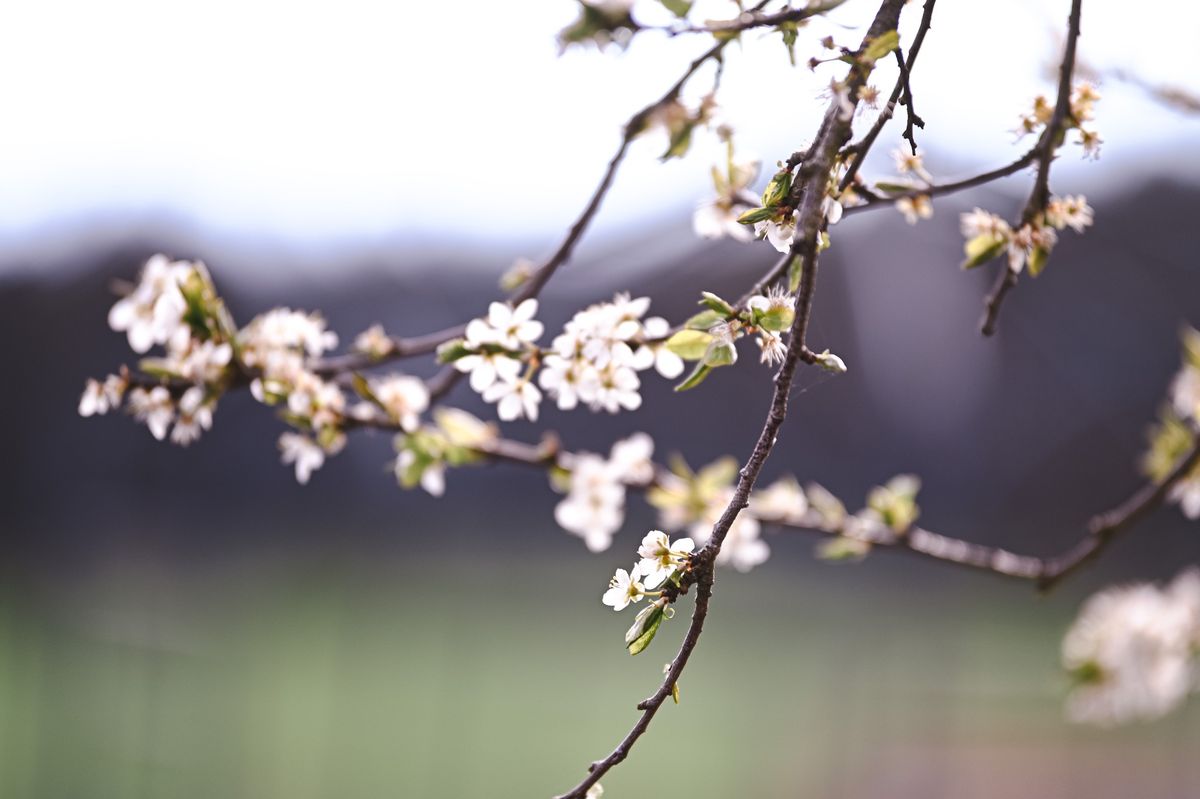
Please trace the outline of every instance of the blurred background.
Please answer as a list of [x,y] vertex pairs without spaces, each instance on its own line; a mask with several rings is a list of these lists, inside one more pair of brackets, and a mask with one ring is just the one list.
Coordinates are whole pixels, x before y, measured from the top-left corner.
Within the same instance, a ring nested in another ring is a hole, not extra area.
[[[513,259],[548,254],[591,191],[628,115],[667,87],[705,43],[643,34],[626,52],[556,51],[554,36],[577,12],[567,0],[444,4],[120,3],[11,4],[0,12],[0,100],[7,112],[0,142],[0,335],[4,342],[0,541],[0,797],[544,797],[570,786],[626,732],[685,629],[674,621],[643,656],[630,660],[619,640],[629,622],[600,605],[599,593],[656,518],[637,497],[612,551],[593,556],[555,525],[545,475],[503,467],[452,471],[444,500],[395,487],[388,436],[361,435],[301,488],[274,448],[283,425],[244,394],[223,401],[213,430],[188,450],[159,443],[127,419],[77,417],[82,382],[132,360],[122,336],[106,330],[113,280],[130,279],[153,252],[205,260],[240,323],[275,305],[321,310],[345,342],[374,321],[396,334],[422,333],[480,314]],[[922,522],[932,530],[1042,555],[1075,541],[1089,515],[1122,501],[1140,482],[1135,461],[1179,359],[1179,326],[1200,323],[1195,218],[1200,209],[1200,120],[1158,105],[1142,88],[1108,78],[1096,119],[1105,143],[1100,163],[1083,162],[1068,144],[1052,178],[1056,193],[1087,193],[1098,222],[1084,237],[1065,233],[1045,274],[1013,291],[993,340],[976,333],[991,268],[962,273],[958,213],[978,205],[1012,218],[1028,194],[1028,174],[937,203],[935,218],[914,228],[889,209],[845,219],[824,261],[810,338],[850,364],[842,378],[801,372],[792,413],[765,475],[821,481],[856,509],[870,487],[906,470],[923,477]],[[603,781],[610,797],[672,791],[695,797],[1179,797],[1200,794],[1200,709],[1190,706],[1159,723],[1103,732],[1064,723],[1057,644],[1083,596],[1113,581],[1165,578],[1200,558],[1197,528],[1166,508],[1054,594],[881,551],[853,567],[819,563],[802,534],[770,535],[771,561],[748,575],[721,573],[704,641],[681,683],[682,705],[666,707],[627,763]],[[702,288],[735,297],[775,259],[768,245],[700,242],[689,225],[720,147],[701,139],[687,160],[657,163],[664,144],[651,133],[637,143],[591,233],[545,293],[540,314],[551,333],[578,308],[624,289],[654,298],[651,312],[682,320]],[[1010,161],[1026,148],[1010,132],[1037,92],[1048,92],[1068,3],[1022,0],[981,21],[978,6],[940,4],[913,77],[927,165],[938,179],[960,178]],[[745,350],[742,362],[683,396],[647,372],[641,411],[611,416],[544,408],[540,424],[512,423],[505,432],[526,441],[555,428],[570,448],[605,451],[613,438],[641,429],[694,464],[749,451],[768,404],[768,375]],[[778,37],[751,35],[729,54],[721,100],[740,147],[773,162],[808,141],[831,73],[790,68]],[[1080,55],[1092,65],[1195,90],[1196,51],[1177,42],[1200,21],[1196,8],[1161,2],[1086,5]],[[824,34],[853,43],[873,4],[854,0],[799,37],[804,59]],[[901,126],[892,124],[866,174],[886,179]],[[495,412],[461,385],[449,401],[489,419]]]

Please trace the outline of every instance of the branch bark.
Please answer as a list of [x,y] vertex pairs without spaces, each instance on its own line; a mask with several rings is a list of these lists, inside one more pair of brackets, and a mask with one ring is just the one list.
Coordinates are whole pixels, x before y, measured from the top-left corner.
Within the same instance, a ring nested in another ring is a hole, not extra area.
[[[843,118],[839,101],[835,96],[827,110],[809,157],[801,166],[799,195],[801,202],[791,255],[803,259],[803,270],[787,352],[774,381],[775,387],[767,417],[751,455],[741,470],[733,497],[714,527],[709,541],[692,559],[697,591],[692,618],[680,648],[659,688],[638,706],[642,714],[629,732],[608,756],[591,764],[588,775],[577,785],[557,799],[582,799],[589,788],[611,769],[626,758],[636,742],[645,732],[681,675],[700,638],[707,615],[713,580],[713,564],[734,521],[747,504],[755,483],[774,446],[779,431],[787,415],[788,401],[795,372],[800,361],[811,362],[812,356],[805,343],[816,284],[818,237],[824,218],[822,207],[827,185],[838,152],[850,137],[850,118]],[[863,48],[874,38],[896,28],[904,0],[884,0],[864,39]],[[864,85],[872,66],[857,62],[851,69],[846,81],[848,96],[856,103],[857,89]]]

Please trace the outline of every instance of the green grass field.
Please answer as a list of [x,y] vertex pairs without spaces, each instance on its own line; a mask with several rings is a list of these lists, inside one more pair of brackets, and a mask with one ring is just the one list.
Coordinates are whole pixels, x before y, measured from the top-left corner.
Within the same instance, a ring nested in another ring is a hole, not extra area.
[[[587,762],[606,753],[635,719],[634,704],[654,688],[686,625],[683,616],[668,624],[646,654],[630,659],[620,644],[631,614],[615,615],[597,601],[615,556],[559,562],[497,562],[465,569],[451,560],[368,564],[241,564],[239,568],[180,576],[131,567],[81,580],[46,599],[10,593],[0,602],[0,796],[13,799],[283,799],[383,797],[546,797],[575,783]],[[707,631],[681,686],[682,705],[667,705],[629,762],[604,781],[607,797],[1070,797],[1171,798],[1200,796],[1200,710],[1190,707],[1161,723],[1108,732],[1074,728],[1061,721],[1063,682],[1056,665],[1058,640],[1074,609],[1074,598],[1036,599],[1027,589],[977,578],[930,593],[915,579],[872,589],[874,566],[801,568],[780,560],[749,576],[722,573]]]

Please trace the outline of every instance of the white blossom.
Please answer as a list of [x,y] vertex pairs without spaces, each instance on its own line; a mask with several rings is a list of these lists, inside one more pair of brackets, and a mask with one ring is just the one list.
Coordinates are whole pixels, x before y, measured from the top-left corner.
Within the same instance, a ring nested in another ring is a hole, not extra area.
[[1012,235],[1008,245],[1008,261],[1010,270],[1017,275],[1022,272],[1028,260],[1035,250],[1050,250],[1057,241],[1057,235],[1054,229],[1049,227],[1041,227],[1027,224],[1016,230]]
[[1062,643],[1062,665],[1079,680],[1068,699],[1066,711],[1070,720],[1108,726],[1136,720],[1150,720],[1163,716],[1179,705],[1196,684],[1196,649],[1200,642],[1200,572],[1193,568],[1181,574],[1166,588],[1143,584],[1107,589],[1089,599]]
[[749,241],[754,238],[749,227],[737,221],[739,216],[738,208],[750,205],[753,197],[746,191],[759,172],[760,162],[755,159],[745,159],[735,162],[731,157],[725,170],[713,166],[712,175],[717,197],[698,206],[693,216],[693,227],[696,234],[704,238],[715,239],[727,236],[738,241]]
[[650,588],[655,588],[665,582],[675,570],[683,566],[695,548],[692,538],[681,538],[672,543],[666,533],[653,529],[644,537],[638,550],[640,570],[645,579],[645,585]]
[[127,386],[126,380],[122,377],[110,374],[103,383],[93,379],[88,379],[78,407],[79,414],[84,417],[95,415],[102,415],[120,406]]
[[653,366],[662,377],[672,379],[679,377],[685,369],[685,364],[682,358],[667,347],[666,342],[669,337],[671,328],[670,323],[662,317],[651,317],[642,322],[642,335],[647,341],[636,350],[631,364],[635,369],[642,370]]
[[796,229],[798,210],[784,217],[765,220],[755,223],[755,232],[757,236],[763,237],[779,252],[786,253],[790,250]]
[[966,238],[971,239],[983,235],[988,235],[997,239],[1008,240],[1012,234],[1011,228],[1005,220],[997,215],[983,210],[977,207],[970,212],[961,214],[961,231]]
[[798,524],[802,522],[808,511],[808,502],[802,489],[794,478],[782,478],[766,488],[754,492],[750,499],[750,510],[756,516],[764,520]]
[[653,439],[645,433],[639,432],[613,443],[608,464],[608,469],[613,478],[625,484],[648,484],[654,477],[654,465],[651,459],[654,449]]
[[400,428],[410,433],[417,428],[419,423],[419,415],[427,409],[429,404],[429,394],[425,382],[419,378],[402,375],[392,375],[371,383],[371,391],[378,403],[390,417],[399,423]]
[[482,351],[459,358],[453,363],[458,371],[470,374],[469,381],[471,388],[479,393],[483,393],[498,381],[513,382],[517,380],[522,368],[522,362],[505,353],[492,351]]
[[625,487],[613,476],[613,471],[602,457],[587,453],[582,453],[576,457],[571,469],[571,480],[568,496],[555,507],[555,520],[567,531],[582,538],[589,551],[597,552],[605,550],[611,545],[612,537],[624,521]]
[[1174,484],[1168,494],[1168,501],[1179,504],[1181,510],[1186,517],[1193,520],[1200,519],[1200,473],[1194,473]]
[[365,354],[374,359],[382,359],[392,352],[395,345],[382,326],[378,324],[374,324],[358,335],[354,342],[354,349],[359,352]]
[[212,340],[201,341],[189,338],[184,341],[181,348],[171,347],[164,364],[167,369],[183,379],[197,384],[218,382],[225,373],[232,360],[233,351],[231,345],[226,342],[219,343]]
[[[769,547],[761,538],[761,525],[755,517],[746,513],[739,513],[728,530],[715,563],[719,565],[732,565],[737,571],[746,572],[766,561],[769,555]],[[696,543],[703,545],[711,538],[712,530],[733,497],[734,488],[728,487],[714,494],[705,509],[689,527],[689,532]]]
[[143,267],[138,283],[131,292],[113,305],[108,315],[109,327],[115,331],[126,333],[129,345],[136,353],[145,353],[156,344],[164,344],[181,333],[186,337],[186,329],[182,320],[187,306],[179,284],[188,278],[194,267],[189,261],[172,261],[164,255],[159,254],[151,257]]
[[474,319],[466,326],[466,341],[469,346],[477,347],[481,345],[491,344],[510,350],[520,350],[533,343],[542,335],[544,328],[541,322],[534,319],[538,308],[538,300],[531,298],[521,302],[515,309],[506,303],[491,302],[486,318]]
[[161,441],[166,437],[168,428],[175,417],[175,408],[169,390],[163,386],[157,386],[149,390],[137,387],[130,391],[128,398],[129,409],[137,420],[146,424],[154,438]]
[[1077,233],[1083,233],[1085,229],[1093,224],[1094,218],[1094,211],[1088,204],[1085,197],[1081,195],[1071,195],[1061,198],[1054,198],[1046,206],[1046,219],[1049,224],[1058,229],[1069,227]]
[[213,404],[205,402],[206,396],[205,390],[199,386],[193,386],[183,393],[178,404],[178,417],[171,432],[171,441],[181,446],[186,446],[198,439],[203,431],[211,429],[213,416]]
[[920,178],[927,183],[932,181],[932,177],[924,167],[922,155],[901,149],[892,151],[892,156],[898,173],[902,175],[912,174]]
[[649,307],[649,297],[632,298],[627,294],[616,294],[612,302],[598,303],[577,312],[553,341],[550,350],[544,357],[539,383],[556,401],[560,409],[567,410],[583,403],[592,409],[615,413],[623,409],[632,410],[641,405],[639,370],[655,367],[665,376],[679,376],[684,364],[658,340],[670,330],[669,324],[657,318],[642,320]]
[[[441,497],[445,490],[445,462],[436,461],[426,465],[421,473],[420,482],[421,487],[432,496]],[[395,473],[398,480],[402,479],[402,475],[416,462],[417,455],[412,449],[402,449],[398,455],[395,465]]]
[[327,452],[319,444],[307,436],[287,431],[280,436],[278,444],[281,453],[281,459],[284,464],[294,464],[296,480],[301,484],[306,484],[309,480],[312,473],[323,466]]
[[530,379],[519,378],[515,380],[502,380],[492,383],[482,394],[483,399],[490,403],[497,403],[497,414],[502,421],[513,421],[523,417],[533,421],[537,421],[539,405],[543,395]]
[[[238,335],[242,359],[246,366],[260,370],[263,376],[252,384],[252,392],[262,402],[268,394],[287,394],[291,385],[301,379],[306,359],[319,357],[338,346],[338,335],[326,329],[324,318],[315,313],[308,314],[286,308],[276,308],[254,318]],[[271,392],[266,391],[264,384],[272,385]]]
[[610,581],[608,590],[602,595],[602,602],[617,611],[622,610],[630,604],[640,601],[646,589],[645,585],[639,579],[642,575],[640,571],[640,565],[634,565],[630,571],[618,568]]
[[313,373],[302,370],[295,375],[295,382],[287,396],[287,406],[289,411],[296,416],[307,419],[315,431],[328,427],[336,427],[341,421],[346,409],[345,395],[337,384],[323,379]]
[[782,363],[786,355],[787,346],[783,341],[781,335],[767,330],[759,330],[757,342],[761,352],[759,362],[772,366]]
[[933,218],[933,207],[928,195],[921,194],[910,197],[901,197],[895,201],[895,207],[904,217],[907,223],[911,225],[917,224],[919,220]]

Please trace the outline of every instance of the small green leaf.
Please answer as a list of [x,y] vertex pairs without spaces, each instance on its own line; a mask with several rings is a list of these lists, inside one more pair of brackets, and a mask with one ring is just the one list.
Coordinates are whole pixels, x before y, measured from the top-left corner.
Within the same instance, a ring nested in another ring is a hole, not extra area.
[[654,606],[642,627],[640,635],[627,645],[630,655],[636,655],[644,651],[654,638],[664,618],[664,610],[660,607]]
[[748,225],[767,220],[771,218],[775,215],[775,210],[768,208],[755,208],[744,212],[736,219],[739,223]]
[[787,270],[788,278],[789,291],[795,293],[798,289],[801,281],[803,268],[803,259],[792,254]]
[[1034,248],[1028,258],[1028,266],[1029,272],[1032,277],[1037,277],[1044,269],[1048,261],[1050,253],[1050,248],[1038,246]]
[[667,349],[685,360],[694,361],[699,360],[704,357],[712,340],[712,335],[698,330],[685,329],[678,332],[669,338],[665,345]]
[[971,269],[989,261],[1001,254],[1007,246],[1007,239],[987,233],[983,233],[967,241],[964,245],[964,250],[966,258],[962,264],[962,269]]
[[907,183],[899,183],[884,181],[877,181],[874,185],[876,189],[887,194],[905,194],[912,191],[918,187]]
[[688,120],[671,131],[671,135],[668,148],[660,158],[661,162],[686,155],[690,148],[692,133],[697,124],[697,120]]
[[660,2],[666,9],[680,18],[685,18],[690,11],[693,4],[693,0],[660,0]]
[[726,319],[735,315],[733,307],[725,300],[714,293],[705,291],[701,293],[702,298],[699,303],[704,305],[714,312],[720,314],[722,319]]
[[446,342],[438,347],[437,352],[437,361],[441,364],[446,364],[454,362],[467,355],[474,354],[472,350],[466,347],[465,342],[461,339],[455,339]]
[[703,363],[698,363],[691,374],[681,383],[676,386],[674,390],[678,392],[689,390],[697,386],[707,378],[713,367]]
[[685,328],[693,330],[707,331],[717,324],[726,320],[727,316],[712,310],[705,310],[689,318],[685,323]]
[[891,30],[873,39],[866,49],[863,54],[863,58],[869,62],[873,62],[878,60],[889,54],[899,46],[899,35],[897,30]]
[[785,170],[776,174],[769,183],[762,196],[762,205],[767,208],[772,208],[780,205],[787,197],[790,192],[792,184],[792,175],[790,171]]
[[817,547],[816,556],[823,560],[838,562],[853,561],[860,561],[868,555],[872,546],[867,542],[843,536],[838,537],[821,542]]
[[730,341],[719,341],[714,339],[709,345],[703,357],[702,364],[714,367],[731,365],[736,362],[737,354],[735,345]]

